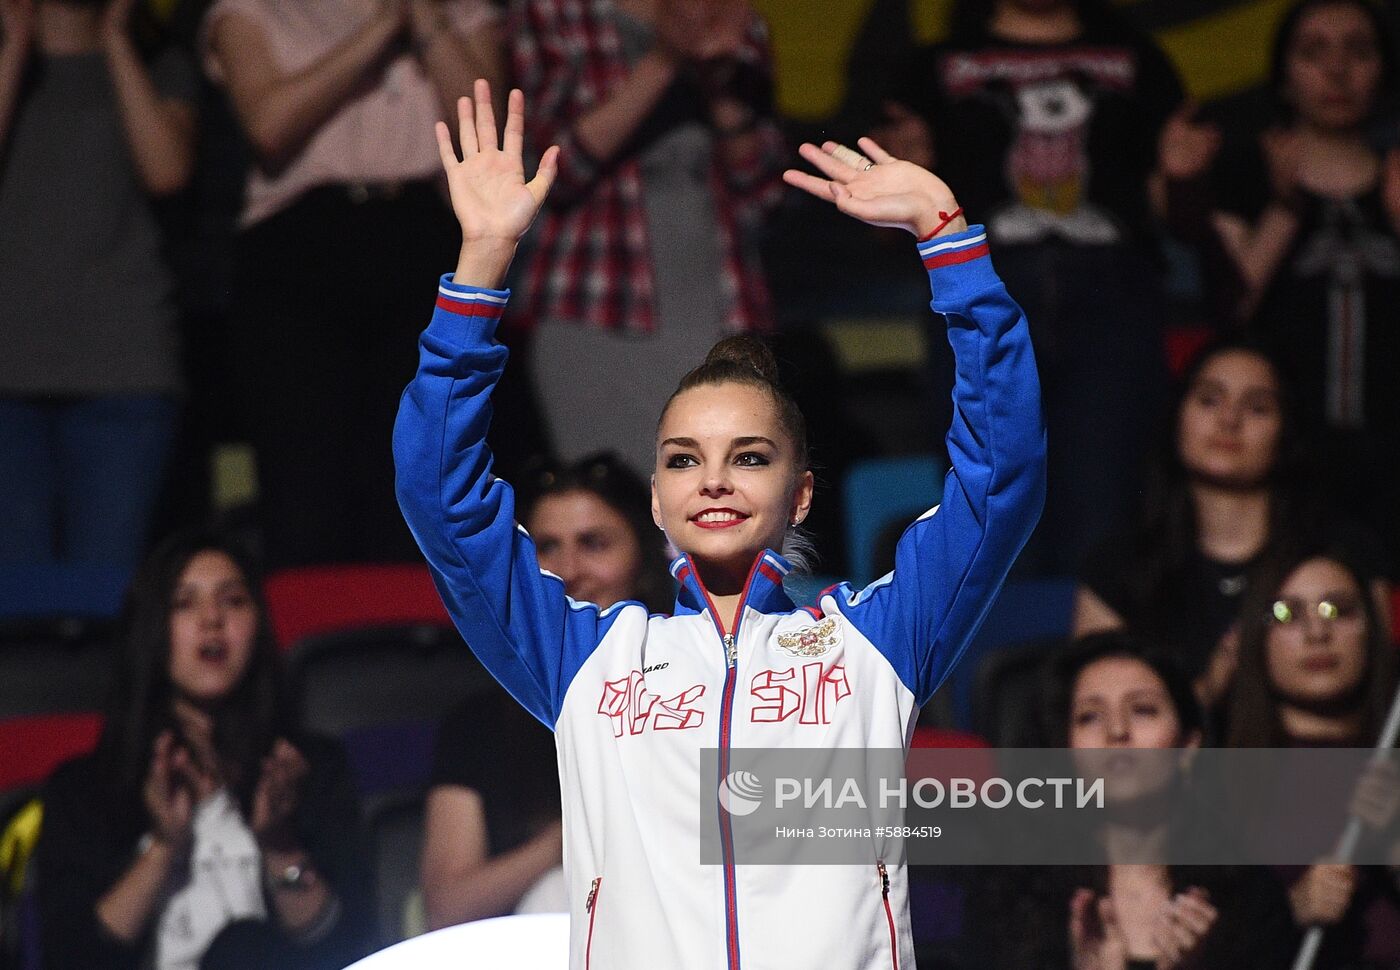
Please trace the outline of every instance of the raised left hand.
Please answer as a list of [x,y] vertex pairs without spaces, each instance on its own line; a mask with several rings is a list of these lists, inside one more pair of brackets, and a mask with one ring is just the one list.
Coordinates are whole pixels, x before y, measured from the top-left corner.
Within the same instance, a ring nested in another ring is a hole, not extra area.
[[819,198],[833,201],[839,210],[871,225],[902,228],[922,240],[937,231],[942,235],[965,231],[968,222],[961,216],[948,220],[959,207],[950,188],[933,173],[911,162],[894,158],[872,139],[863,137],[857,142],[865,156],[832,142],[826,142],[820,148],[807,142],[798,149],[802,157],[828,177],[824,179],[793,169],[786,170],[782,176],[786,182]]
[[300,784],[308,769],[308,764],[299,751],[284,739],[278,739],[269,755],[262,760],[260,776],[253,796],[250,828],[261,846],[282,848],[294,842],[294,816],[300,800]]

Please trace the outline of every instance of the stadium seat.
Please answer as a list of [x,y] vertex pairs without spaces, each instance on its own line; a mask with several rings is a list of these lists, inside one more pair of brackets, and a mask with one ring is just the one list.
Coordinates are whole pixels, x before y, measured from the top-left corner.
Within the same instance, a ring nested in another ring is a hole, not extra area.
[[105,705],[113,666],[112,645],[105,640],[57,635],[18,638],[0,637],[0,719],[41,714],[97,710]]
[[297,724],[310,731],[338,738],[344,744],[359,790],[364,794],[423,790],[430,772],[432,744],[439,724],[452,707],[479,690],[496,689],[493,681],[454,630],[434,625],[412,625],[351,630],[305,638],[289,659],[289,683]]
[[493,682],[454,630],[435,626],[414,625],[351,630],[304,639],[289,661],[289,680],[299,724],[310,730],[339,737],[356,728],[418,720],[438,721],[468,693]]
[[1045,660],[1062,640],[1042,640],[1003,648],[984,657],[977,673],[977,689],[974,707],[974,722],[978,731],[997,747],[1045,747],[1043,712],[1043,672]]
[[361,564],[294,568],[276,573],[266,579],[264,587],[273,628],[283,649],[290,650],[307,637],[358,628],[410,624],[436,624],[450,627],[451,622],[426,566],[419,564]]
[[385,801],[369,810],[368,819],[376,878],[380,938],[386,945],[411,936],[405,917],[409,902],[419,888],[419,863],[424,830],[424,795],[420,792]]
[[974,719],[973,696],[977,691],[978,670],[1005,648],[1032,642],[1046,643],[1067,638],[1071,629],[1073,602],[1076,585],[1072,579],[1045,579],[1008,582],[1003,587],[972,644],[953,673],[955,723],[985,736],[995,745],[1003,745],[1003,741],[989,732],[981,721]]
[[131,566],[106,563],[26,563],[0,565],[0,618],[83,617],[93,619],[112,619],[118,615],[132,572]]
[[843,485],[847,552],[853,585],[863,586],[876,578],[875,550],[880,534],[895,521],[911,522],[941,501],[944,469],[940,460],[932,454],[867,459],[854,464],[847,473]]
[[59,764],[71,758],[91,751],[95,746],[102,727],[102,715],[92,712],[79,712],[16,717],[0,720],[0,793],[40,785]]

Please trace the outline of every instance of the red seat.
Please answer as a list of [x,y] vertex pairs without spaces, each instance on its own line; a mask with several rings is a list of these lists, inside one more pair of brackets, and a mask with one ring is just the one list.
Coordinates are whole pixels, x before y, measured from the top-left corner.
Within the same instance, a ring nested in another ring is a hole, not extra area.
[[269,577],[264,585],[272,626],[282,648],[287,650],[308,636],[364,627],[419,623],[446,625],[452,624],[426,566],[409,564],[366,564],[305,567],[281,571]]
[[59,763],[94,750],[103,722],[102,715],[94,712],[84,712],[16,717],[0,721],[0,791],[41,784]]
[[1165,353],[1170,374],[1174,377],[1180,377],[1191,362],[1213,337],[1212,329],[1204,326],[1181,325],[1168,327],[1165,333]]
[[980,736],[969,732],[929,726],[916,726],[911,745],[913,749],[930,748],[990,748],[989,743]]

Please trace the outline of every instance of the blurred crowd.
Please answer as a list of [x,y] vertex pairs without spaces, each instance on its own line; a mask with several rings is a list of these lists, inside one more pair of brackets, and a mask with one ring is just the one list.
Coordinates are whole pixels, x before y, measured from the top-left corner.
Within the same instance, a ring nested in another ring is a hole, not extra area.
[[[778,113],[768,27],[745,0],[223,0],[179,6],[173,20],[137,0],[0,0],[0,568],[16,638],[51,612],[41,575],[71,592],[102,566],[109,587],[131,588],[111,653],[112,694],[95,748],[48,778],[31,862],[7,894],[4,956],[25,967],[340,967],[385,941],[352,750],[305,725],[287,693],[261,578],[265,570],[421,561],[394,499],[389,431],[440,276],[454,265],[458,238],[432,133],[478,76],[525,91],[534,156],[559,145],[559,180],[511,273],[514,296],[500,335],[513,354],[491,429],[497,472],[521,491],[520,519],[572,596],[605,605],[631,598],[668,612],[673,588],[648,503],[656,413],[684,370],[727,331],[769,334],[812,426],[823,489],[812,524],[823,576],[853,571],[837,512],[865,499],[836,485],[855,461],[889,451],[936,454],[949,421],[950,358],[940,318],[920,316],[929,351],[910,393],[921,424],[910,441],[852,440],[839,356],[794,312],[834,274],[850,295],[831,315],[883,314],[893,292],[921,292],[914,246],[885,232],[824,222],[782,189],[798,126]],[[991,239],[994,264],[1028,317],[1040,370],[1049,450],[1048,506],[1012,581],[1069,588],[1065,629],[1030,652],[1034,717],[991,743],[1088,747],[1370,747],[1396,688],[1392,586],[1400,529],[1392,479],[1400,442],[1400,105],[1393,23],[1371,0],[1299,0],[1285,8],[1272,41],[1266,108],[1245,124],[1190,100],[1174,64],[1121,6],[1090,0],[956,0],[945,40],[888,65],[870,109],[840,123],[939,173]],[[1208,871],[1114,864],[1093,869],[947,877],[923,926],[931,965],[1077,968],[1286,966],[1306,926],[1329,928],[1318,968],[1400,967],[1400,879],[1392,869],[1319,862],[1291,871]],[[553,739],[503,692],[475,691],[443,720],[425,780],[416,930],[511,913],[564,910]],[[255,460],[255,502],[215,509],[212,458],[226,441],[246,442]],[[1400,783],[1375,779],[1357,794],[1356,813],[1384,829],[1400,807]],[[894,268],[871,280],[854,273],[875,250]],[[830,229],[852,240],[836,257],[816,238]],[[936,701],[929,726],[956,720]]]

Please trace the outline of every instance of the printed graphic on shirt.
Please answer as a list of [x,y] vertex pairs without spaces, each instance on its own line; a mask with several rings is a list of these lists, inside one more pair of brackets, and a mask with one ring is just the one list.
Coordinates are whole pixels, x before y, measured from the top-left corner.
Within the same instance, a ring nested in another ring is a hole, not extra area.
[[647,690],[642,670],[633,670],[627,676],[604,683],[597,711],[612,720],[614,737],[642,735],[648,728],[655,731],[697,728],[704,723],[704,711],[697,706],[706,691],[704,685],[693,685],[665,700]]
[[751,723],[777,723],[790,721],[797,714],[796,723],[808,725],[829,724],[840,701],[852,694],[845,666],[840,664],[827,666],[818,661],[805,664],[800,668],[770,669],[759,672],[751,679],[750,695],[754,702],[750,712]]
[[1393,279],[1400,275],[1400,253],[1392,237],[1369,227],[1365,215],[1354,199],[1323,200],[1321,223],[1316,232],[1299,246],[1293,267],[1300,278],[1322,280],[1327,289],[1326,417],[1331,427],[1353,429],[1365,426],[1365,372],[1367,327],[1376,323],[1367,319],[1365,286],[1367,277]]
[[795,630],[778,634],[777,641],[779,647],[796,657],[817,657],[825,655],[828,651],[840,643],[839,619],[835,617],[828,617],[818,624],[799,628]]
[[1109,244],[1117,242],[1122,234],[1108,214],[1087,200],[1090,171],[1088,140],[1097,91],[1130,89],[1135,80],[1135,63],[1128,51],[1083,49],[1034,54],[996,50],[951,55],[944,63],[944,84],[951,95],[991,99],[1012,119],[1016,134],[1006,156],[1005,176],[1014,201],[992,215],[987,224],[994,237],[1008,243],[1032,243],[1054,234],[1079,244]]

